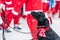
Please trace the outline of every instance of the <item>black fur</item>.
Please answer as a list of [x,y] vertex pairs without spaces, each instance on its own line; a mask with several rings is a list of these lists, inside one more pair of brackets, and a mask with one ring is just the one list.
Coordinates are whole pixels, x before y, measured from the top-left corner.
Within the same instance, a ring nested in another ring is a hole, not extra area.
[[[36,19],[37,19],[38,23],[37,25],[38,25],[38,30],[40,27],[39,26],[45,25],[43,26],[46,26],[42,28],[45,28],[51,26],[49,25],[49,21],[46,17],[45,19],[45,14],[42,12],[31,12],[32,16]],[[60,40],[59,36],[52,30],[52,28],[49,29],[49,30],[45,32],[46,36],[46,37],[47,38],[38,36],[39,32],[37,34],[38,40]]]
[[38,27],[39,26],[45,25],[43,26],[47,27],[49,26],[49,22],[47,18],[45,18],[45,14],[42,12],[33,12],[31,13],[34,18],[37,19],[38,23]]

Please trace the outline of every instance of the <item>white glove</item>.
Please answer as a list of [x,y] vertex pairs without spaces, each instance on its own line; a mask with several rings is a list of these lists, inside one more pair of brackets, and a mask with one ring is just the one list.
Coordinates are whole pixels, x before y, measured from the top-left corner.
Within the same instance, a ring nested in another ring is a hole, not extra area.
[[14,10],[12,10],[12,13],[15,15],[19,15],[17,14],[19,13]]

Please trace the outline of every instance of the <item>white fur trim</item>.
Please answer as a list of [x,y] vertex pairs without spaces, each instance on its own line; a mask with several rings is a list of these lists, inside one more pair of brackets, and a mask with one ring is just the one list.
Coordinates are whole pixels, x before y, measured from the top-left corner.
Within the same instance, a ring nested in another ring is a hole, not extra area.
[[31,11],[25,11],[24,14],[25,15],[31,14]]
[[12,1],[9,2],[5,1],[5,3],[9,5],[12,4]]
[[48,3],[50,2],[48,0],[44,0],[41,2]]
[[43,12],[43,10],[33,10],[33,11],[38,12],[41,11],[39,12]]
[[[31,11],[24,11],[24,15],[26,15],[31,14]],[[32,10],[35,12],[40,12],[38,11],[43,12],[42,10],[41,10]]]
[[10,8],[6,8],[6,10],[13,10],[15,8],[11,7]]
[[17,14],[19,13],[14,10],[12,10],[12,13],[15,15],[19,15]]

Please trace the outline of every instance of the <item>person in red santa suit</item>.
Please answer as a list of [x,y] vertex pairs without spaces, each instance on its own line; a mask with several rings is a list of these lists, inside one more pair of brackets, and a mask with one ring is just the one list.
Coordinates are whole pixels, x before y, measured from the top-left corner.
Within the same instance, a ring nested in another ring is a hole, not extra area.
[[[24,0],[23,1],[21,0],[4,0],[2,1],[4,5],[5,5],[5,22],[4,20],[5,25],[4,26],[5,30],[7,30],[10,23],[11,23],[12,19],[14,19],[14,28],[20,29],[18,26],[18,24],[20,16],[20,7],[21,9],[23,2],[24,4]],[[3,2],[3,1],[4,1],[5,2]]]
[[9,25],[12,19],[14,19],[14,28],[20,29],[22,29],[18,27],[18,23],[20,18],[20,7],[22,2],[23,4],[23,1],[19,0],[14,1],[16,0],[7,0],[5,1],[6,5],[5,3],[6,7],[6,19]]
[[5,0],[1,0],[0,3],[1,1],[1,5],[3,5],[1,9],[0,8],[1,12],[1,16],[3,23],[1,24],[4,24],[4,30],[7,32],[11,32],[8,28],[7,23],[6,25],[6,21],[5,17],[6,19],[5,14]]
[[[27,23],[31,32],[31,34],[33,38],[33,40],[38,40],[37,37],[37,23],[36,19],[33,18],[31,14],[32,10],[33,11],[37,12],[42,11],[42,0],[28,0],[27,2],[26,0],[25,7],[25,12],[24,10],[25,14],[23,14],[27,16]],[[36,31],[36,32],[35,33],[35,31]]]
[[38,40],[37,37],[37,22],[35,18],[33,18],[33,16],[31,14],[32,11],[38,12],[43,10],[41,8],[42,3],[41,5],[42,1],[43,0],[28,0],[27,2],[26,0],[25,7],[25,14],[27,17],[27,23],[29,27],[32,37],[33,40]]
[[52,9],[52,13],[53,15],[56,14],[57,10],[58,12],[58,18],[60,18],[60,0],[55,0],[56,2],[56,6]]
[[[35,19],[33,20],[33,18],[32,18],[31,14],[30,14],[32,11],[39,12],[40,11],[41,12],[41,11],[45,13],[48,11],[48,8],[47,7],[48,7],[49,3],[48,0],[28,0],[28,2],[25,3],[25,15],[27,15],[27,23],[29,25],[29,28],[30,28],[31,32],[34,32],[34,30],[37,30],[37,26],[35,26],[35,22],[37,21]],[[37,37],[36,37],[37,32],[31,34],[33,38],[33,40],[37,40]],[[49,15],[46,16],[49,18],[51,24],[52,24],[52,20],[51,17]],[[30,15],[28,15],[29,13]],[[29,18],[28,16],[30,16]],[[36,39],[34,39],[35,37]],[[34,24],[33,23],[34,22]],[[32,26],[32,25],[34,25]],[[48,13],[47,13],[48,14]],[[30,20],[31,19],[31,20]],[[35,21],[34,20],[35,20]],[[34,28],[34,29],[33,29]]]

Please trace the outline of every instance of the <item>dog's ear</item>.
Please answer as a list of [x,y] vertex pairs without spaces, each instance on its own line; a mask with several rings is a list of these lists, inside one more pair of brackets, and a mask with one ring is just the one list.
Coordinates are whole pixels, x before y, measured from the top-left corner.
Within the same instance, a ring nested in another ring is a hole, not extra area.
[[49,20],[46,18],[45,17],[44,24],[45,22],[45,27],[49,27],[50,25],[49,24]]

